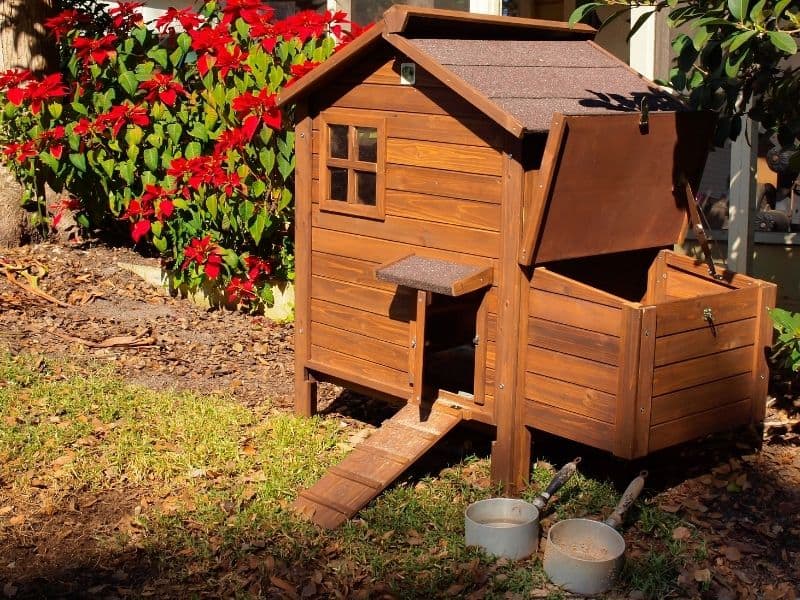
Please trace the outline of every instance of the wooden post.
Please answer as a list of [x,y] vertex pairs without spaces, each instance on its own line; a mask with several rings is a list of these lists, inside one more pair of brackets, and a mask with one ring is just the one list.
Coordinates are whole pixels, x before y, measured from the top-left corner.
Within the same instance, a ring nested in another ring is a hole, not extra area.
[[310,357],[310,302],[312,226],[311,222],[312,200],[312,120],[308,113],[306,102],[297,106],[295,112],[297,122],[295,144],[296,157],[295,194],[295,262],[297,275],[295,281],[295,410],[298,415],[311,416],[317,412],[317,393],[316,382],[307,371],[306,364]]
[[521,298],[523,293],[527,295],[527,280],[524,272],[517,262],[521,242],[524,171],[521,163],[522,149],[521,141],[515,138],[509,138],[508,147],[503,154],[502,234],[498,296],[498,309],[497,356],[495,390],[495,411],[497,426],[497,438],[492,451],[492,480],[504,484],[505,493],[514,494],[526,478],[530,460],[530,432],[523,424],[524,393],[520,394],[520,386],[524,383],[520,372],[521,366],[519,336],[524,335],[526,328],[521,325],[528,317],[521,313]]
[[729,201],[728,256],[727,265],[729,270],[748,275],[752,270],[752,262],[754,230],[753,223],[756,210],[755,204],[758,133],[758,124],[745,117],[742,131],[731,146]]
[[424,360],[425,340],[425,332],[427,308],[430,301],[430,292],[422,290],[417,290],[416,299],[416,307],[414,318],[409,324],[409,382],[412,388],[411,402],[418,404],[422,402]]
[[757,423],[764,420],[766,409],[766,399],[769,377],[769,368],[766,356],[766,349],[772,345],[773,333],[772,322],[768,312],[776,306],[777,288],[774,284],[762,282],[760,288],[757,302],[756,325],[752,375],[753,379],[752,406],[752,422]]

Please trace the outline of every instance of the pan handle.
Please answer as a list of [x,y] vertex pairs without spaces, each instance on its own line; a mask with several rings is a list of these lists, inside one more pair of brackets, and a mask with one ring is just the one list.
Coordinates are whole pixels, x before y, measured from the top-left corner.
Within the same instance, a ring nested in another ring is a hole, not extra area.
[[577,457],[572,461],[564,465],[553,478],[546,489],[535,497],[532,503],[538,510],[543,510],[552,495],[556,493],[577,471],[577,465],[582,461],[581,457]]
[[624,514],[635,501],[638,497],[643,489],[648,472],[645,470],[640,473],[628,486],[622,495],[619,502],[614,510],[605,521],[606,524],[615,529],[622,523]]

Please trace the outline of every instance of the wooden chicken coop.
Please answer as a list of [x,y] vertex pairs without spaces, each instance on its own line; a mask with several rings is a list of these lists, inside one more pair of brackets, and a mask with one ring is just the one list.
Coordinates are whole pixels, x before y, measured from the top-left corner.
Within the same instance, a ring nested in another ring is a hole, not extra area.
[[554,22],[395,6],[373,27],[282,94],[279,104],[296,106],[296,412],[309,415],[316,411],[316,382],[329,380],[360,392],[402,400],[406,406],[296,501],[296,507],[322,525],[335,526],[354,514],[459,421],[467,418],[497,427],[492,456],[492,476],[513,491],[530,472],[531,430],[544,430],[630,459],[713,432],[764,419],[767,376],[764,349],[772,341],[767,309],[774,306],[775,286],[730,271],[712,277],[706,265],[672,252],[687,230],[688,196],[699,182],[714,122],[707,114],[690,112],[593,42],[594,29]]

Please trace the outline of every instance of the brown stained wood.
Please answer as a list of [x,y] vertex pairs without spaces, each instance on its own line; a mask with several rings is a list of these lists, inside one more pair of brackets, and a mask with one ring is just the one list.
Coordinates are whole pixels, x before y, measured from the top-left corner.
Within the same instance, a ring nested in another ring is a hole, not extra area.
[[528,192],[526,196],[530,198],[530,206],[524,217],[522,237],[518,258],[518,262],[523,265],[530,265],[539,242],[540,232],[546,205],[554,183],[554,175],[558,166],[558,161],[566,131],[566,119],[564,115],[554,114],[552,123],[537,177],[527,180],[536,186],[534,190]]
[[769,317],[769,310],[776,307],[777,287],[772,283],[761,282],[759,298],[757,304],[756,320],[757,319],[752,368],[753,383],[752,402],[752,422],[763,421],[765,416],[769,375],[769,366],[767,360],[767,353],[771,351],[773,335],[772,321]]
[[483,288],[490,287],[493,282],[492,267],[470,265],[458,262],[441,260],[417,254],[413,254],[378,266],[374,270],[376,280],[388,282],[401,286],[454,297],[458,297]]
[[408,381],[412,388],[412,402],[421,403],[424,386],[424,376],[425,329],[427,309],[431,294],[422,290],[416,290],[415,312],[413,320],[409,322],[409,335],[407,355]]
[[486,295],[483,296],[476,315],[476,338],[477,342],[474,349],[474,373],[473,382],[474,404],[481,406],[485,404],[485,391],[487,379],[487,369],[485,368],[488,339],[488,304]]
[[611,394],[616,394],[619,374],[617,367],[587,359],[559,353],[528,345],[526,356],[526,370],[529,372],[571,383],[583,387],[587,387]]
[[409,140],[390,138],[387,142],[387,162],[392,164],[423,167],[468,173],[497,176],[501,174],[501,155],[496,151],[490,148],[471,146],[466,146],[434,141]]
[[616,296],[552,271],[544,267],[536,267],[531,282],[532,288],[572,297],[597,304],[618,308],[627,303],[623,298]]
[[615,336],[619,336],[621,332],[621,309],[611,307],[563,295],[551,293],[536,289],[530,289],[530,308],[529,313],[531,317],[560,323],[579,328]]
[[[313,241],[315,250],[329,254],[356,259],[362,259],[366,257],[379,263],[390,262],[420,251],[418,246],[376,238],[364,237],[356,234],[314,227],[312,231]],[[486,258],[431,248],[426,248],[425,254],[432,257],[482,266],[491,266],[496,269],[498,262]]]
[[619,367],[617,380],[615,429],[614,442],[614,455],[631,459],[634,455],[634,450],[636,435],[636,419],[639,365],[640,336],[642,332],[642,311],[626,305],[622,310],[622,325],[621,329]]
[[411,290],[399,289],[394,293],[321,277],[313,276],[311,280],[311,294],[312,298],[323,300],[384,316],[388,316],[395,320],[402,321],[408,321],[413,313],[413,302],[414,294]]
[[731,429],[749,422],[751,417],[751,402],[749,398],[734,403],[657,425],[650,429],[650,448],[651,452],[705,435],[719,431]]
[[422,66],[424,70],[431,74],[457,93],[461,97],[515,137],[521,138],[524,132],[522,124],[514,117],[489,98],[439,63],[412,43],[401,36],[390,33],[385,33],[384,38],[415,62]]
[[[640,249],[672,246],[678,237],[685,219],[684,207],[673,193],[680,173],[694,174],[705,159],[706,147],[697,139],[707,128],[708,116],[702,113],[680,112],[659,112],[650,114],[648,132],[644,134],[640,131],[638,114],[617,114],[575,115],[563,117],[566,130],[557,147],[557,166],[550,177],[537,182],[547,192],[540,210],[540,223],[533,212],[526,228],[522,262],[526,265],[532,256],[536,264],[571,258],[600,255]],[[556,152],[548,142],[545,158]]]
[[[489,312],[487,315],[487,340],[496,340],[497,328],[497,314]],[[488,305],[487,310],[488,312]]]
[[310,354],[310,338],[308,330],[311,322],[310,310],[310,291],[312,240],[311,221],[311,119],[308,115],[306,107],[303,103],[296,108],[296,163],[299,170],[295,177],[295,200],[296,204],[295,227],[295,266],[297,274],[295,286],[295,410],[299,415],[310,416],[316,412],[316,383],[310,380],[306,371],[306,363]]
[[369,219],[359,219],[344,215],[329,213],[315,206],[312,211],[312,223],[314,227],[344,232],[377,239],[394,241],[411,246],[442,250],[488,258],[498,258],[500,238],[499,234],[482,230],[396,217],[386,216],[385,221],[376,221]]
[[660,395],[712,381],[751,371],[753,346],[746,346],[740,348],[664,366],[655,368],[653,378],[653,396]]
[[396,345],[405,345],[407,341],[408,322],[397,320],[319,299],[311,299],[311,305],[312,323],[322,323],[330,326],[365,335]]
[[718,284],[738,289],[752,287],[758,283],[757,279],[730,271],[724,270],[717,271],[722,276],[722,280],[718,281],[713,279],[709,276],[707,266],[703,261],[690,257],[677,254],[671,251],[665,251],[665,259],[667,266],[671,269],[678,269],[695,275]]
[[612,365],[619,365],[620,338],[606,334],[578,328],[572,326],[531,317],[528,322],[528,344],[570,355],[589,357],[597,361]]
[[338,465],[331,469],[312,487],[301,492],[293,507],[298,513],[323,527],[330,528],[337,527],[364,507],[457,424],[461,419],[459,415],[439,411],[434,408],[424,421],[417,406],[407,405],[391,418],[385,421],[379,429],[362,442]]
[[308,367],[347,381],[351,381],[373,389],[399,398],[410,399],[410,394],[405,367],[402,371],[380,365],[374,362],[356,358],[350,355],[312,345]]
[[632,375],[637,378],[637,390],[635,398],[634,412],[635,416],[634,422],[635,438],[634,436],[633,457],[645,456],[649,451],[649,438],[652,404],[655,343],[656,313],[656,307],[643,307],[641,311],[641,324],[639,332],[639,343],[638,372]]
[[500,231],[500,205],[488,203],[409,192],[405,192],[394,190],[386,190],[386,213],[390,215],[425,221],[496,231]]
[[599,420],[577,414],[534,401],[526,400],[524,421],[528,426],[601,449],[611,451],[613,446],[614,426]]
[[388,164],[387,169],[386,181],[389,189],[425,194],[499,204],[502,191],[502,179],[494,176],[459,173],[419,167],[411,167]]
[[[375,60],[366,59],[364,65],[355,65],[336,79],[338,83],[348,83],[354,85],[365,84],[393,85],[398,86],[402,85],[400,79],[400,63],[411,61],[393,49],[386,48],[387,53],[392,54],[387,60],[381,52]],[[444,87],[441,82],[423,69],[417,68],[415,72],[415,87]]]
[[616,407],[614,395],[565,382],[556,380],[533,373],[526,373],[525,380],[525,398],[543,404],[602,421],[609,424],[614,424]]
[[752,344],[755,338],[756,330],[756,318],[715,325],[714,329],[708,327],[670,335],[658,337],[655,346],[655,365],[660,366],[716,353]]
[[396,345],[383,341],[371,336],[359,334],[320,323],[312,322],[311,333],[312,345],[317,346],[380,364],[398,370],[403,370],[407,367],[408,359],[408,348],[404,345]]
[[690,298],[705,295],[711,295],[720,293],[729,290],[728,286],[723,286],[715,282],[675,269],[669,269],[667,274],[666,283],[666,295],[678,298]]
[[362,260],[334,255],[320,252],[312,252],[312,265],[314,274],[320,276],[384,290],[393,293],[396,289],[395,285],[377,280],[374,275],[374,270],[377,263],[368,262],[369,257],[363,257],[368,260]]
[[713,317],[714,326],[755,316],[759,289],[755,287],[750,289],[730,290],[723,293],[696,298],[666,302],[658,306],[656,336],[661,337],[695,329],[704,329],[709,327],[704,311],[709,308]]
[[661,251],[648,269],[647,290],[645,296],[642,300],[642,304],[654,304],[663,302],[667,299],[665,291],[667,279],[665,251]]
[[487,343],[486,352],[486,367],[489,369],[496,370],[496,366],[497,345],[495,341],[491,340]]
[[703,384],[658,396],[652,397],[652,407],[650,415],[650,425],[657,425],[723,406],[728,405],[749,397],[752,390],[752,375],[748,372],[727,378]]

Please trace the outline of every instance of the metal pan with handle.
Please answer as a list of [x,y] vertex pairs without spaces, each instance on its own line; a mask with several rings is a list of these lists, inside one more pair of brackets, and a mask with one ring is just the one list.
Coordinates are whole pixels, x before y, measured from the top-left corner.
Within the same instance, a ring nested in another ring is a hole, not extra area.
[[512,559],[520,559],[528,557],[537,550],[539,537],[539,513],[546,505],[549,500],[574,474],[581,459],[579,457],[561,468],[551,481],[546,490],[542,492],[530,503],[520,499],[508,498],[491,498],[470,504],[465,511],[465,542],[467,546],[478,546],[490,555]]
[[548,532],[544,553],[543,566],[547,575],[552,582],[570,592],[590,596],[605,592],[613,583],[624,561],[625,541],[616,529],[622,522],[624,514],[642,492],[647,471],[642,471],[628,486],[615,509],[604,522],[587,519],[567,519],[554,524]]

